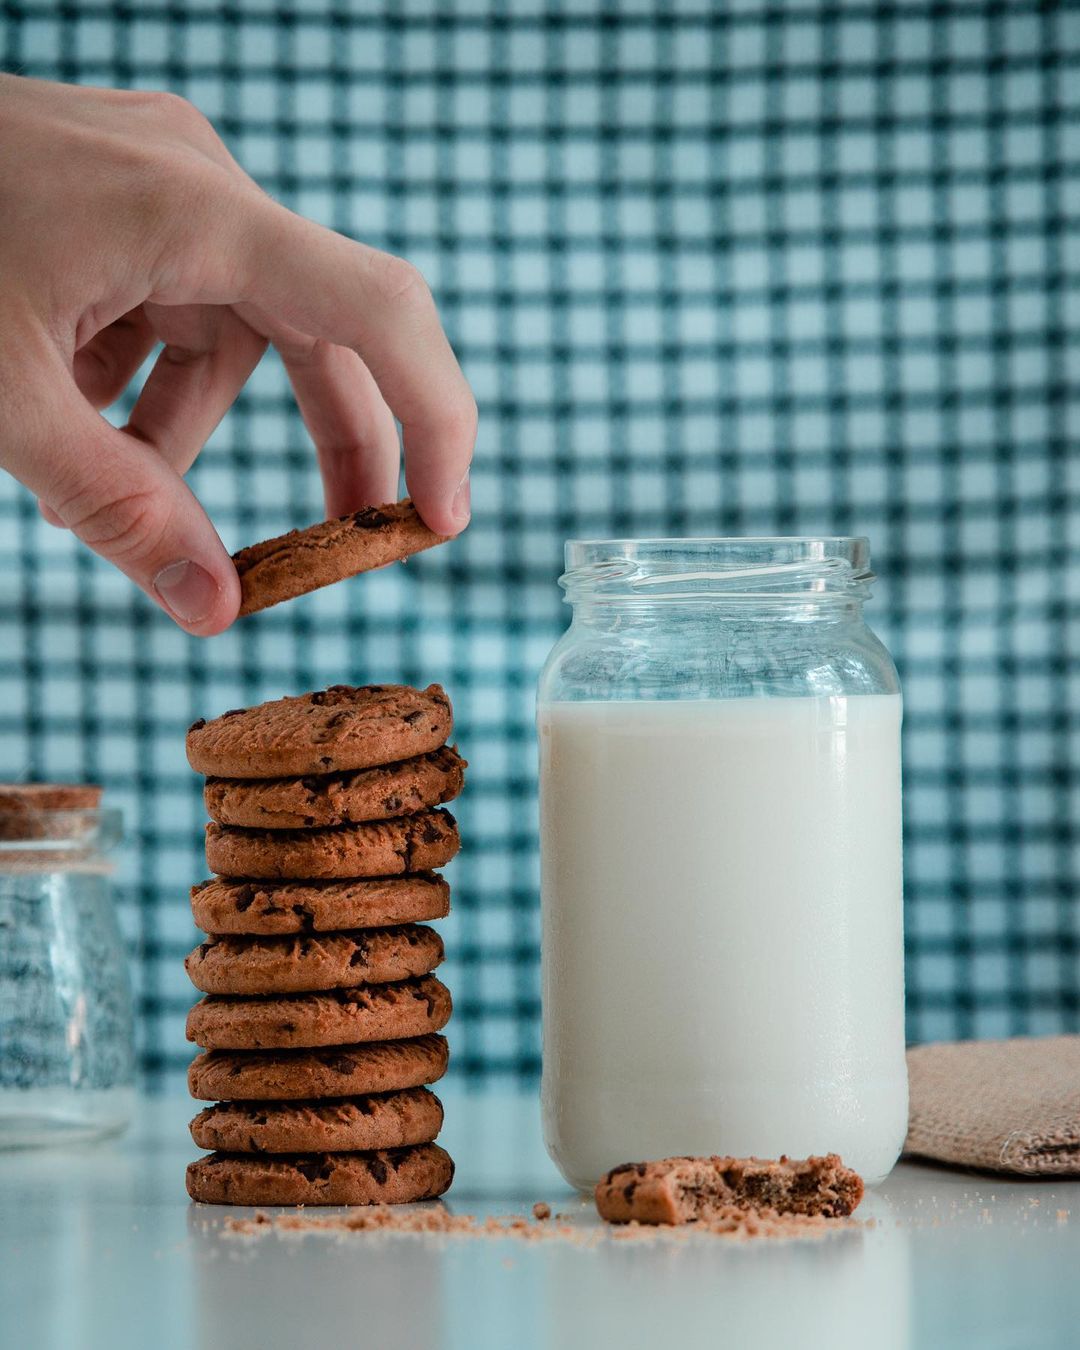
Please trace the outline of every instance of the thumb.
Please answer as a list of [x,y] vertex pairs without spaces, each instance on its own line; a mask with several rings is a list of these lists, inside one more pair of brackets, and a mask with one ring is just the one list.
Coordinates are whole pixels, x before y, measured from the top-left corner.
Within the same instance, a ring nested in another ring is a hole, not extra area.
[[241,592],[236,570],[211,522],[182,478],[149,446],[112,427],[80,398],[71,398],[45,434],[22,434],[9,424],[4,460],[13,473],[40,498],[45,508],[89,546],[125,573],[190,633],[204,637],[223,631],[237,615]]

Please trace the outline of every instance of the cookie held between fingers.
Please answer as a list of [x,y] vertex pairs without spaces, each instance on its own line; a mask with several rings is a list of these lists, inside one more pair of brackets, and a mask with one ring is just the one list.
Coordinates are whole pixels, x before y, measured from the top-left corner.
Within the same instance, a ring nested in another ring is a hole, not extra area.
[[282,994],[345,989],[426,975],[444,960],[443,940],[434,930],[422,925],[402,925],[391,928],[360,930],[350,933],[312,934],[273,937],[257,935],[213,935],[197,947],[185,958],[185,968],[195,987],[209,994],[253,995]]
[[453,814],[441,808],[391,820],[308,830],[282,831],[249,830],[210,823],[206,828],[206,859],[211,870],[229,876],[244,878],[345,878],[384,877],[445,866],[456,854],[461,843]]
[[325,690],[273,700],[247,709],[231,710],[214,719],[195,721],[187,732],[186,746],[190,766],[198,772],[213,777],[257,779],[329,774],[394,763],[436,750],[450,737],[453,723],[450,702],[440,685],[432,684],[422,691],[402,685],[332,686]]
[[403,559],[449,540],[450,536],[437,535],[425,525],[409,499],[400,502],[371,507],[249,546],[232,555],[240,579],[242,600],[239,615],[247,615],[351,577]]
[[204,801],[209,817],[221,824],[248,828],[295,829],[324,827],[404,816],[456,799],[462,789],[465,761],[448,745],[435,751],[394,764],[339,774],[265,780],[209,778],[204,789]]
[[190,1164],[187,1170],[187,1190],[193,1200],[208,1203],[243,1205],[354,1205],[399,1204],[434,1198],[449,1189],[455,1169],[449,1155],[438,1145],[430,1143],[412,1147],[360,1153],[329,1153],[269,1156],[246,1154],[216,1153]]
[[797,1161],[782,1157],[779,1161],[728,1157],[675,1157],[617,1167],[600,1179],[595,1190],[596,1207],[602,1218],[614,1223],[677,1224],[710,1219],[731,1208],[775,1211],[787,1215],[838,1217],[850,1215],[863,1197],[862,1177],[844,1165],[837,1154]]
[[442,1030],[453,1010],[449,990],[433,975],[417,979],[324,992],[246,997],[207,995],[187,1014],[187,1039],[207,1049],[239,1049],[306,1048],[408,1038]]
[[215,877],[191,888],[191,906],[196,925],[207,933],[280,934],[370,928],[444,918],[450,910],[450,893],[448,883],[436,873],[422,872],[395,878],[340,880],[236,880],[225,877]]
[[290,1051],[204,1051],[193,1060],[188,1071],[189,1092],[197,1099],[215,1101],[284,1101],[347,1097],[417,1087],[437,1081],[447,1071],[448,1047],[443,1035],[427,1035],[416,1038],[345,1047]]
[[207,1150],[262,1153],[354,1152],[419,1144],[436,1139],[443,1122],[443,1106],[437,1097],[425,1087],[318,1103],[219,1103],[202,1110],[189,1124],[196,1145]]

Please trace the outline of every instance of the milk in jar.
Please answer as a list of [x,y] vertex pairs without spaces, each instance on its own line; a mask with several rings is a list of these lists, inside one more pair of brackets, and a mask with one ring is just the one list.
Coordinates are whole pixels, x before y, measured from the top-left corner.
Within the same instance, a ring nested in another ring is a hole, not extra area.
[[[871,1184],[887,1175],[907,1131],[907,1089],[904,1056],[900,736],[901,700],[891,660],[860,619],[868,575],[860,541],[825,541],[841,558],[802,556],[807,541],[650,541],[608,546],[631,571],[596,573],[570,553],[575,623],[548,665],[538,706],[541,809],[544,1129],[550,1154],[571,1183],[585,1188],[618,1163],[685,1153],[800,1157],[836,1151]],[[611,597],[592,623],[590,581]],[[763,565],[746,563],[750,544],[769,551]]]

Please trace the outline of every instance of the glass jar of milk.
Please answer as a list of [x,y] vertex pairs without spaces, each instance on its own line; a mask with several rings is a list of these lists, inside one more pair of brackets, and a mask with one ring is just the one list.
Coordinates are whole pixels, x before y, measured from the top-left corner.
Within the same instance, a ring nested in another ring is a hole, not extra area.
[[900,734],[901,699],[895,666],[861,616],[870,581],[868,542],[863,538],[570,541],[562,580],[574,617],[542,671],[538,701],[542,862],[543,1114],[548,1151],[568,1181],[584,1189],[615,1164],[679,1154],[806,1155],[837,1152],[870,1183],[883,1179],[899,1156],[907,1124],[903,972]]

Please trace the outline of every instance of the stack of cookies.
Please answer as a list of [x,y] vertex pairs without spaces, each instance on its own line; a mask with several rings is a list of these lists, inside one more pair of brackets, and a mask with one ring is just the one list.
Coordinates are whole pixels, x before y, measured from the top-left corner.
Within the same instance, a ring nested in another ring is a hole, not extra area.
[[442,1125],[442,1105],[426,1085],[442,1077],[447,1065],[447,1043],[439,1033],[452,1012],[449,991],[432,973],[443,959],[442,940],[422,922],[448,913],[449,887],[435,871],[455,855],[460,843],[454,817],[440,806],[460,793],[465,763],[447,742],[453,726],[450,702],[439,685],[422,691],[402,686],[339,687],[230,712],[190,728],[186,746],[191,767],[206,775],[207,860],[216,876],[192,889],[195,922],[210,935],[185,961],[189,977],[204,996],[188,1015],[187,1036],[203,1048],[188,1072],[192,1096],[214,1102],[191,1122],[194,1142],[215,1152],[188,1167],[188,1193],[197,1201],[233,1204],[342,1204],[400,1203],[439,1196],[452,1182],[453,1161],[434,1141]]

